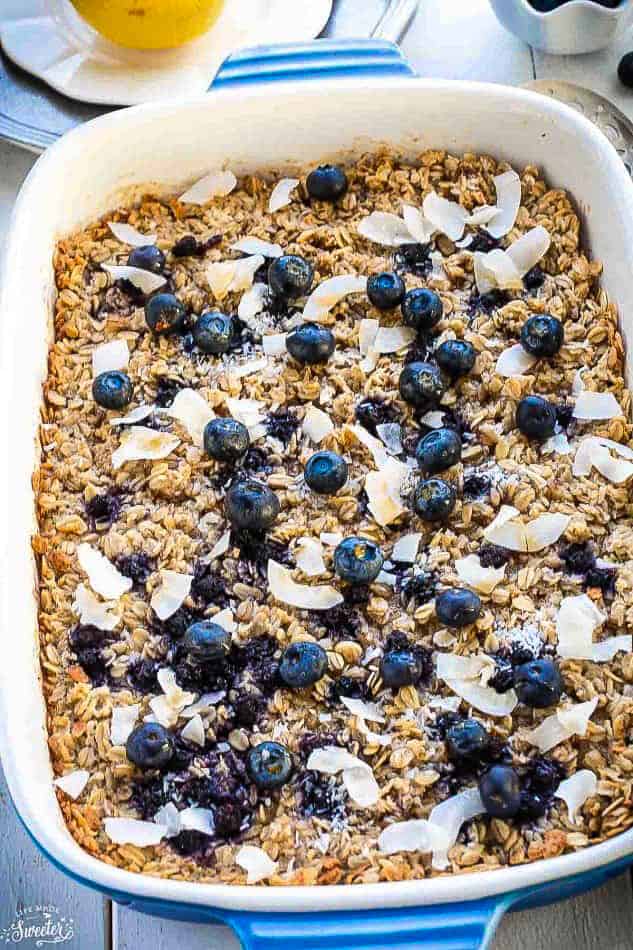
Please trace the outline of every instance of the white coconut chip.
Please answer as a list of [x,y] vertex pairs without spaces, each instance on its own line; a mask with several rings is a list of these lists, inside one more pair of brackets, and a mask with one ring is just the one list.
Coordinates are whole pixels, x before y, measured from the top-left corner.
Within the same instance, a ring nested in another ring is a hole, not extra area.
[[253,285],[255,273],[266,262],[262,254],[256,254],[252,256],[236,260],[214,262],[208,265],[206,272],[207,281],[214,297],[221,302],[229,293],[236,293],[249,290]]
[[490,594],[498,584],[504,580],[506,564],[498,568],[482,566],[478,555],[472,554],[455,561],[455,569],[458,576],[463,583],[484,594]]
[[165,836],[168,828],[153,821],[146,821],[130,818],[105,818],[104,823],[105,833],[112,842],[119,845],[131,844],[141,848],[158,845]]
[[334,425],[329,415],[318,408],[311,404],[307,408],[302,425],[302,431],[313,443],[318,444],[325,438],[334,431]]
[[424,414],[420,421],[426,426],[430,428],[442,428],[444,424],[444,412],[440,410],[431,410]]
[[409,477],[410,468],[389,455],[386,461],[378,471],[369,471],[365,477],[364,486],[368,501],[368,508],[376,522],[383,527],[392,523],[407,510],[402,503],[401,492],[405,479]]
[[80,566],[87,575],[91,587],[96,593],[109,600],[116,601],[125,593],[131,589],[133,583],[131,578],[126,577],[120,573],[116,567],[99,551],[86,543],[77,546],[77,554]]
[[340,747],[332,746],[327,746],[313,751],[308,760],[307,769],[332,775],[342,771],[343,783],[351,799],[362,807],[370,807],[377,803],[380,796],[380,789],[374,777],[371,767],[365,762]]
[[422,207],[424,217],[435,230],[439,231],[454,241],[461,239],[464,233],[465,225],[469,216],[467,211],[456,202],[444,198],[432,191],[424,199]]
[[375,353],[374,344],[380,325],[378,320],[365,318],[360,321],[359,326],[359,349],[361,356],[368,357],[365,371],[371,371],[375,366],[377,353]]
[[410,533],[399,538],[392,548],[390,559],[392,561],[403,563],[414,563],[417,557],[419,547],[422,536],[422,533]]
[[143,294],[148,295],[154,292],[165,285],[166,281],[165,277],[140,268],[133,267],[126,265],[115,265],[101,264],[102,269],[111,275],[113,281],[122,280],[127,281],[140,290]]
[[378,354],[387,354],[397,352],[411,345],[416,337],[416,332],[411,328],[399,325],[391,327],[381,327],[379,328],[372,344],[371,349]]
[[108,421],[111,426],[126,425],[132,425],[142,421],[150,416],[155,412],[155,405],[142,404],[129,412],[126,416],[113,418]]
[[[246,290],[242,296],[238,305],[238,315],[246,324],[259,314],[265,309],[268,298],[268,288],[266,284],[257,281],[250,289]],[[251,328],[256,329],[253,325]]]
[[215,831],[215,816],[212,810],[203,808],[198,806],[190,806],[179,813],[180,821],[182,830],[188,830],[197,831],[205,835],[212,836]]
[[[631,462],[633,458],[633,451],[630,447],[609,439],[596,436],[588,436],[581,441],[577,449],[573,465],[572,471],[575,476],[588,476],[593,466],[605,477],[615,483],[619,484],[627,480],[633,473],[633,466]],[[615,459],[610,455],[610,450],[613,450],[626,461]]]
[[304,537],[297,540],[297,549],[295,555],[296,566],[305,574],[311,577],[320,575],[324,573],[326,568],[323,558],[323,550],[321,540],[309,537]]
[[98,345],[92,350],[92,373],[94,378],[106,372],[124,370],[128,367],[130,355],[129,348],[127,340],[121,339],[116,339],[109,342]]
[[510,245],[506,252],[522,278],[546,255],[551,243],[551,238],[548,231],[542,225],[531,229]]
[[435,696],[427,701],[428,707],[432,709],[438,709],[457,712],[461,704],[461,698],[457,696],[444,697],[442,696]]
[[412,236],[404,220],[395,214],[381,211],[375,211],[360,221],[358,228],[358,232],[361,236],[374,243],[384,246],[393,247],[412,242]]
[[181,712],[192,704],[195,698],[195,694],[185,691],[177,684],[174,671],[167,668],[161,668],[157,675],[158,682],[164,694],[152,698],[149,704],[156,721],[165,727],[170,728],[176,725]]
[[429,824],[433,829],[434,838],[432,864],[435,869],[445,869],[448,865],[448,852],[455,843],[464,823],[486,811],[477,787],[473,787],[465,790],[447,799],[434,807],[429,816]]
[[178,421],[187,431],[195,445],[202,448],[204,430],[206,426],[216,415],[204,398],[197,392],[190,388],[184,388],[178,392],[171,406],[164,410],[165,414]]
[[168,457],[180,444],[180,439],[173,435],[140,426],[132,426],[127,436],[118,449],[112,453],[112,465],[115,471],[128,461],[151,460],[158,460]]
[[312,293],[308,298],[303,311],[303,318],[308,321],[317,321],[325,316],[345,297],[352,294],[365,293],[367,285],[367,278],[353,275],[343,275],[330,278],[322,282]]
[[570,521],[570,517],[561,513],[543,514],[524,525],[519,519],[519,512],[515,507],[503,505],[494,520],[483,532],[485,539],[499,546],[520,552],[537,552],[557,541],[566,529]]
[[498,212],[488,225],[486,229],[491,236],[498,239],[506,235],[514,226],[521,202],[521,181],[517,173],[513,170],[509,170],[493,178],[496,191],[496,206]]
[[249,428],[256,426],[264,420],[264,414],[262,411],[265,405],[263,402],[251,399],[241,399],[230,397],[226,397],[225,402],[228,410],[232,418]]
[[297,583],[292,576],[292,571],[271,559],[268,562],[267,574],[270,592],[275,599],[294,607],[307,610],[326,610],[336,606],[343,602],[343,596],[330,585],[312,586]]
[[287,352],[286,337],[288,336],[284,333],[279,334],[271,334],[263,337],[262,344],[264,353],[268,356],[279,356]]
[[598,698],[596,697],[592,700],[562,709],[547,718],[535,729],[525,734],[525,739],[537,747],[543,753],[547,752],[562,742],[574,735],[584,736],[587,731],[589,721],[598,703]]
[[213,692],[202,694],[198,700],[191,705],[187,706],[180,711],[180,718],[189,719],[199,714],[202,715],[206,713],[220,702],[226,697],[226,690],[219,690]]
[[346,430],[354,435],[358,441],[368,449],[372,455],[374,462],[378,468],[384,467],[389,462],[389,456],[382,441],[371,434],[362,426],[358,424],[346,425]]
[[399,423],[384,423],[376,426],[376,431],[379,437],[389,452],[395,455],[399,455],[403,452],[403,448],[401,439],[402,429]]
[[498,248],[487,253],[481,252],[475,252],[473,259],[474,274],[477,289],[480,294],[485,294],[496,288],[520,290],[523,285],[521,277],[512,261],[505,250]]
[[592,655],[591,659],[596,663],[609,662],[614,659],[618,652],[622,652],[629,653],[633,652],[633,635],[627,635],[625,634],[605,639],[597,643],[593,644]]
[[261,255],[267,258],[277,258],[282,256],[283,250],[279,244],[271,243],[256,237],[251,237],[242,238],[230,246],[230,249],[241,252],[248,255]]
[[261,357],[236,365],[229,365],[229,374],[232,379],[237,380],[257,373],[261,373],[268,365],[268,361],[265,357]]
[[583,368],[576,370],[572,383],[571,392],[572,396],[577,397],[586,387],[582,377],[583,372],[587,369],[584,366]]
[[593,643],[593,632],[604,623],[607,618],[586,594],[562,598],[556,621],[558,655],[565,658],[588,659],[594,662],[609,662],[619,652],[631,652],[633,648],[633,635],[621,635]]
[[220,537],[204,560],[208,563],[220,557],[228,551],[230,546],[230,540],[231,534],[230,530],[226,530]]
[[343,539],[342,533],[334,532],[322,532],[319,537],[323,544],[329,547],[336,547]]
[[569,820],[574,824],[579,824],[579,813],[586,801],[596,793],[598,782],[596,775],[590,770],[584,769],[575,773],[569,778],[562,781],[554,793],[554,796],[563,800],[567,806]]
[[[495,205],[488,205],[486,204],[474,209],[468,216],[466,223],[472,226],[485,226],[498,217],[501,213],[501,209]],[[464,245],[464,238],[462,242],[455,242],[458,247],[468,246],[468,244]],[[474,235],[468,235],[470,244],[473,239]]]
[[518,702],[515,690],[509,690],[502,694],[484,684],[494,671],[494,662],[486,655],[465,657],[451,654],[438,654],[436,660],[436,676],[443,680],[450,689],[473,707],[491,716],[505,716],[511,714]]
[[609,392],[596,392],[585,389],[578,394],[573,412],[573,417],[582,421],[592,421],[609,420],[623,415],[623,411],[613,394]]
[[570,454],[573,450],[567,436],[564,432],[560,432],[553,435],[543,442],[541,446],[541,454],[555,454],[566,455]]
[[181,736],[187,741],[194,743],[200,747],[204,747],[206,738],[205,731],[201,716],[199,714],[195,714],[181,731]]
[[79,584],[76,590],[73,605],[73,610],[78,616],[82,625],[94,626],[101,630],[108,631],[114,630],[120,622],[120,617],[113,610],[116,606],[116,602],[112,601],[106,602],[99,601],[93,593],[83,584]]
[[156,234],[143,234],[132,226],[126,223],[110,221],[108,224],[109,229],[116,239],[133,247],[139,247],[153,245],[156,243]]
[[385,722],[386,718],[384,713],[377,704],[346,696],[341,696],[341,702],[353,715],[370,722],[381,723]]
[[179,201],[185,203],[203,205],[215,197],[224,197],[231,193],[237,185],[237,178],[230,170],[215,170],[196,182],[180,196]]
[[498,358],[495,368],[495,372],[500,375],[508,378],[522,375],[528,372],[535,364],[539,359],[526,351],[521,344],[515,344],[504,350]]
[[85,770],[76,770],[56,779],[53,784],[64,792],[71,799],[76,800],[82,793],[88,782],[91,774]]
[[182,825],[180,816],[181,814],[176,807],[173,802],[169,802],[158,810],[155,814],[153,820],[155,823],[165,827],[165,837],[170,838],[177,836],[182,831]]
[[461,240],[455,242],[455,247],[461,250],[466,250],[474,242],[475,236],[471,233],[464,236]]
[[247,872],[247,884],[255,884],[273,875],[277,870],[278,865],[261,848],[250,845],[244,845],[236,855],[235,860],[239,867]]
[[125,706],[115,706],[112,711],[110,730],[110,740],[113,746],[121,746],[125,744],[134,727],[140,712],[140,704],[133,704]]
[[269,200],[268,209],[270,213],[274,213],[284,207],[291,203],[291,194],[300,183],[300,179],[288,178],[284,178],[279,181],[272,190]]
[[403,219],[406,227],[412,239],[419,244],[425,244],[429,243],[433,235],[434,228],[430,221],[427,220],[421,210],[412,206],[407,204],[403,204]]
[[346,769],[360,767],[370,768],[367,764],[341,747],[335,746],[325,746],[314,750],[310,755],[306,767],[308,770],[312,770],[320,772],[324,774],[334,775]]
[[160,620],[165,620],[174,614],[180,607],[189,594],[194,575],[184,574],[171,570],[160,570],[161,585],[153,592],[150,604],[154,612]]

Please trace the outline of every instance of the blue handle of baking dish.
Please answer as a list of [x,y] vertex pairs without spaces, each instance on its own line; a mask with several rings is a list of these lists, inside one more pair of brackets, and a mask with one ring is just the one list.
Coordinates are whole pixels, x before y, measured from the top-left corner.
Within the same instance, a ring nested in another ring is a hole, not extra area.
[[321,39],[314,42],[260,46],[241,50],[230,55],[220,67],[211,86],[213,90],[231,87],[286,81],[373,77],[399,77],[416,75],[397,46],[389,41],[374,39]]
[[245,950],[339,950],[395,950],[399,948],[425,948],[429,950],[485,950],[489,945],[496,928],[508,905],[508,900],[504,896],[479,901],[431,906],[358,912],[283,914],[224,912],[223,917],[237,934]]

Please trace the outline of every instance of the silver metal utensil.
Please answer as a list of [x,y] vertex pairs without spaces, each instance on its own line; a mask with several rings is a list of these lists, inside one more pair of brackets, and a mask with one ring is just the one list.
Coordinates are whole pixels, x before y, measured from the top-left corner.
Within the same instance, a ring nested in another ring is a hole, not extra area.
[[390,0],[383,14],[371,33],[372,37],[388,40],[397,43],[404,35],[417,11],[419,0]]

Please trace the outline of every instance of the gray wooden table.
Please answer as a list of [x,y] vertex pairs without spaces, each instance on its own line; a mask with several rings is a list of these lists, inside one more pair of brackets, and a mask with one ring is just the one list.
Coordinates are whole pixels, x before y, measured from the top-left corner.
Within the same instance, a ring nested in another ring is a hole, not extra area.
[[[633,36],[623,37],[618,46],[602,53],[573,58],[546,56],[525,46],[500,27],[485,0],[421,0],[420,11],[402,47],[420,75],[472,79],[517,84],[536,78],[559,78],[578,82],[609,96],[633,119],[633,94],[618,85],[615,73],[620,56],[633,46]],[[238,950],[238,942],[226,928],[159,921],[123,909],[66,880],[38,854],[15,817],[3,781],[0,785],[0,937],[23,910],[52,904],[67,924],[72,919],[73,938],[65,944],[70,950],[138,950],[145,947],[154,950]],[[494,950],[622,950],[633,946],[633,893],[628,873],[593,893],[554,907],[507,916],[494,942]],[[35,158],[0,142],[0,225],[6,224],[17,189]],[[379,14],[383,0],[340,0],[327,30],[338,35],[360,35],[368,33]],[[19,942],[26,950],[36,946],[35,937]]]

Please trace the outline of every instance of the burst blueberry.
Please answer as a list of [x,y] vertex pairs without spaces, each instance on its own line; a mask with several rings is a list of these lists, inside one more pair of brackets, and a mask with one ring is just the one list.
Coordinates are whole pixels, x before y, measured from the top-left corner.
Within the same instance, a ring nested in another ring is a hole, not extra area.
[[338,577],[351,584],[368,584],[374,581],[380,572],[384,560],[382,552],[379,546],[370,540],[352,536],[345,539],[339,543],[334,552],[334,570]]
[[186,309],[174,294],[168,293],[158,293],[149,298],[145,305],[145,316],[147,324],[154,333],[161,335],[180,332],[184,329],[186,321]]
[[446,389],[446,383],[438,367],[428,362],[414,361],[406,365],[401,372],[399,380],[399,391],[402,398],[422,412],[437,406]]
[[328,664],[327,653],[319,644],[311,641],[301,641],[290,645],[284,652],[280,663],[279,672],[281,678],[286,685],[292,688],[299,689],[305,688],[317,682],[326,672]]
[[536,395],[531,395],[524,398],[519,402],[516,412],[516,424],[520,431],[529,438],[544,440],[554,434],[556,423],[556,411],[554,406],[544,398]]
[[423,666],[421,657],[412,650],[404,648],[389,651],[384,654],[380,663],[380,673],[384,684],[387,688],[398,689],[405,686],[414,685],[418,683],[423,673]]
[[553,357],[560,349],[564,341],[564,332],[563,325],[560,320],[548,314],[541,314],[530,317],[523,325],[520,336],[521,344],[527,352],[537,357]]
[[217,355],[225,353],[229,350],[235,336],[235,322],[233,318],[220,312],[207,312],[199,316],[193,327],[192,333],[195,344],[201,351],[207,354]]
[[280,504],[277,495],[265,484],[253,478],[238,479],[228,489],[225,499],[225,507],[227,515],[233,527],[239,530],[261,532],[269,529],[276,520],[280,510]]
[[348,465],[340,455],[332,451],[322,450],[312,455],[308,460],[305,466],[304,473],[306,484],[318,494],[327,495],[333,495],[346,484],[348,476]]
[[516,668],[514,675],[516,692],[520,701],[526,705],[535,708],[545,708],[558,703],[563,691],[563,681],[557,665],[549,657],[530,661]]
[[335,350],[335,339],[333,334],[330,330],[315,323],[304,323],[289,333],[286,339],[286,345],[289,353],[300,363],[307,365],[312,365],[326,362]]
[[339,166],[331,164],[322,164],[307,175],[306,184],[307,191],[311,198],[330,202],[334,202],[343,196],[348,191],[348,179],[343,169]]
[[270,264],[268,271],[268,279],[269,285],[274,294],[287,300],[291,300],[308,294],[312,285],[314,274],[314,269],[311,263],[301,256],[295,255],[283,255],[273,260]]
[[231,634],[218,624],[207,620],[195,622],[187,628],[183,641],[183,648],[189,659],[201,664],[214,663],[219,663],[226,660],[231,649]]
[[477,594],[467,588],[451,588],[441,592],[436,598],[435,604],[436,614],[441,623],[451,628],[460,628],[474,623],[481,614],[481,600]]
[[392,310],[401,304],[405,296],[406,288],[403,280],[396,272],[382,272],[369,277],[367,284],[367,295],[373,306],[382,311]]
[[401,306],[402,315],[404,324],[414,329],[421,334],[428,333],[443,317],[443,305],[441,299],[437,293],[425,288],[414,288],[406,293]]
[[445,521],[454,509],[456,502],[456,493],[454,487],[449,483],[437,477],[419,482],[415,489],[413,505],[416,512],[424,521],[431,523]]
[[519,811],[521,804],[521,790],[519,777],[517,773],[512,767],[503,765],[494,765],[481,776],[479,783],[479,792],[486,811],[490,816],[501,819],[513,818]]
[[447,730],[445,736],[448,758],[455,762],[466,760],[477,761],[484,757],[490,748],[490,737],[487,731],[479,721],[468,717],[451,725]]
[[166,260],[164,253],[155,245],[145,245],[133,249],[128,258],[128,266],[137,268],[151,272],[155,274],[162,274]]
[[250,439],[247,427],[240,422],[232,418],[222,418],[218,417],[210,421],[205,427],[203,437],[204,450],[209,457],[225,463],[233,463],[239,461],[248,451],[250,444]]
[[451,339],[441,343],[434,352],[434,356],[441,370],[454,379],[468,374],[472,369],[476,360],[476,352],[471,343],[463,340]]
[[130,403],[133,395],[133,387],[129,376],[124,372],[117,370],[115,371],[108,371],[100,374],[94,379],[92,389],[93,397],[96,403],[105,409],[122,410]]
[[282,786],[288,782],[293,770],[292,761],[289,751],[280,743],[269,741],[265,741],[250,749],[247,758],[247,770],[254,784],[262,791],[272,791]]
[[159,723],[148,722],[143,724],[132,731],[127,740],[126,747],[127,758],[141,769],[151,769],[162,768],[168,765],[175,753],[175,742],[171,733]]
[[462,446],[459,433],[449,428],[439,428],[430,432],[420,440],[416,449],[416,458],[421,469],[428,474],[436,474],[444,471],[457,463],[461,460]]

